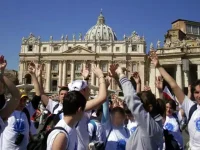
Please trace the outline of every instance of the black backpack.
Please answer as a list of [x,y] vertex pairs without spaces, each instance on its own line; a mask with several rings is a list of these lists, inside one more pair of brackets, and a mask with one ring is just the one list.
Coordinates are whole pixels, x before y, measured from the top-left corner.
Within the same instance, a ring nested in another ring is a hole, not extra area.
[[[44,126],[39,132],[37,135],[33,135],[30,139],[30,141],[27,147],[27,150],[41,150],[38,148],[42,147],[40,146],[45,144],[41,142],[44,140],[45,140],[45,138],[47,138],[49,133],[56,128],[58,128],[54,126],[60,121],[60,116],[62,112],[61,110],[58,114],[51,114],[46,120]],[[43,150],[45,149],[40,149],[42,150]]]
[[164,129],[163,133],[164,131],[165,145],[165,150],[181,150],[178,143],[177,142],[174,138],[173,135],[170,134],[169,131]]
[[[47,148],[47,142],[48,136],[52,131],[56,129],[64,131],[68,136],[67,139],[68,137],[68,142],[69,140],[69,136],[67,131],[62,127],[56,127],[52,128],[52,129],[48,131],[44,131],[40,133],[36,136],[34,137],[36,138],[32,138],[32,139],[29,143],[27,147],[27,150],[46,150]],[[69,145],[69,141],[67,147],[68,150]]]
[[190,120],[195,110],[196,112],[197,108],[197,103],[196,103],[190,108],[189,113],[188,120],[188,124]]

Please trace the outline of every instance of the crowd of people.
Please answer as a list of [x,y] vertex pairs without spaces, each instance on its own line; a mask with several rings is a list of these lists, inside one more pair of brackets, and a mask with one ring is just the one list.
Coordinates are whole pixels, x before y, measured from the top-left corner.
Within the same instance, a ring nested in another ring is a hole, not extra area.
[[[35,93],[31,101],[25,90],[19,90],[4,74],[7,63],[4,57],[0,55],[0,150],[81,150],[174,150],[182,150],[186,149],[193,150],[200,150],[200,80],[198,80],[189,87],[188,95],[186,96],[183,91],[176,82],[165,70],[160,64],[156,51],[150,51],[149,58],[154,65],[159,71],[162,76],[156,77],[155,85],[160,94],[158,99],[151,91],[151,88],[147,85],[141,90],[141,80],[138,72],[134,72],[129,80],[126,75],[127,69],[115,64],[110,65],[108,75],[106,78],[100,67],[94,67],[92,70],[98,80],[99,85],[99,89],[98,93],[95,97],[91,97],[91,91],[89,83],[88,85],[90,70],[84,68],[82,73],[83,80],[75,80],[64,87],[60,87],[58,95],[47,96],[44,91],[42,81],[42,64],[36,64],[32,61],[28,67],[28,71],[31,76],[34,87]],[[115,95],[108,92],[108,87],[110,86],[111,78],[115,80],[119,87],[123,92],[124,98],[120,99]],[[175,99],[168,99],[163,96],[163,79],[167,82],[174,95]],[[184,146],[182,131],[187,130],[189,134],[189,141],[187,149]],[[6,99],[5,91],[9,92],[11,97]]]

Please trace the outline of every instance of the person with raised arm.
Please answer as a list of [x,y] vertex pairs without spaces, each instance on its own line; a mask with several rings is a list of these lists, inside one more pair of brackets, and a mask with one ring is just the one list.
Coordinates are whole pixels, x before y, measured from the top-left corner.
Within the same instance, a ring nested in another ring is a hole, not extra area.
[[[6,122],[8,118],[13,112],[15,110],[19,103],[20,95],[19,91],[16,87],[13,82],[11,82],[5,75],[4,77],[4,72],[7,65],[7,61],[4,58],[4,56],[0,56],[0,150],[3,150],[3,132],[6,126]],[[9,92],[10,92],[12,96],[8,102],[6,98],[5,97],[5,89],[7,88]]]
[[159,105],[155,97],[151,92],[147,91],[142,92],[137,94],[134,88],[131,83],[127,78],[124,73],[125,70],[117,65],[112,65],[111,64],[110,69],[111,74],[115,76],[117,74],[118,77],[123,90],[124,95],[124,99],[126,103],[128,108],[134,116],[136,121],[138,122],[138,126],[134,134],[130,136],[130,137],[126,144],[126,149],[129,150],[161,150],[163,146],[163,140],[162,119],[162,115],[164,115],[164,111]]
[[33,84],[34,84],[35,94],[33,97],[33,98],[27,105],[28,96],[26,93],[22,93],[21,97],[18,99],[20,100],[18,105],[13,113],[9,116],[8,120],[8,124],[5,129],[3,133],[3,142],[2,149],[17,150],[22,150],[26,149],[27,146],[29,141],[30,134],[31,122],[30,118],[35,112],[39,104],[41,98],[40,97],[40,91],[39,86],[35,73],[35,66],[32,62],[28,67],[28,71],[31,76]]
[[151,51],[150,54],[149,58],[150,58],[152,62],[159,71],[162,76],[165,80],[170,86],[177,99],[182,106],[181,107],[184,111],[188,120],[188,129],[190,138],[189,145],[191,150],[199,150],[200,148],[200,116],[200,80],[197,80],[192,86],[192,93],[194,97],[196,102],[193,101],[186,96],[182,90],[178,85],[174,79],[168,74],[164,68],[160,65],[158,57],[156,53],[156,51]]

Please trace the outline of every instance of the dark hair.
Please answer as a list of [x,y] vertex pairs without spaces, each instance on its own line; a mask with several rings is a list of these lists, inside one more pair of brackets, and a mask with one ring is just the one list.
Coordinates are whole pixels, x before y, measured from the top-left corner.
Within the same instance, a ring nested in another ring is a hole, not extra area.
[[111,115],[113,115],[118,112],[119,113],[124,116],[125,116],[125,112],[123,108],[119,107],[116,107],[111,110]]
[[166,104],[168,104],[169,103],[171,107],[175,112],[176,108],[176,102],[173,100],[166,100]]
[[194,82],[191,86],[191,90],[192,96],[194,94],[196,86],[198,86],[199,85],[200,87],[200,80],[198,80]]
[[76,114],[77,110],[81,107],[82,110],[84,111],[86,103],[86,99],[85,98],[80,92],[76,91],[72,91],[70,92],[66,95],[64,96],[63,103],[63,111],[64,115],[71,115]]
[[159,98],[157,98],[157,108],[159,113],[160,111],[160,115],[164,117],[166,113],[166,104],[164,100]]
[[129,109],[125,109],[125,114],[132,114],[130,110]]
[[102,105],[96,110],[96,114],[98,118],[103,111],[103,106]]
[[69,91],[69,88],[67,87],[61,87],[59,91],[59,95],[61,91]]
[[153,109],[151,112],[148,113],[156,114],[160,114],[162,117],[164,114],[163,115],[164,111],[162,109],[163,106],[162,106],[164,103],[163,104],[157,101],[155,95],[150,91],[143,91],[139,93],[138,92],[138,96],[141,100],[143,104],[144,109],[147,111],[149,110],[149,105],[152,105]]

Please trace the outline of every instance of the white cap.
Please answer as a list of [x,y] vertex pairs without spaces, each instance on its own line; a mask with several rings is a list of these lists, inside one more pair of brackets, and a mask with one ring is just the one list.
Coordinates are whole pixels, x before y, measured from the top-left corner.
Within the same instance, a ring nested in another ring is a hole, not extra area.
[[86,88],[87,86],[88,88],[88,85],[86,81],[82,80],[76,80],[68,84],[69,91],[80,91]]

